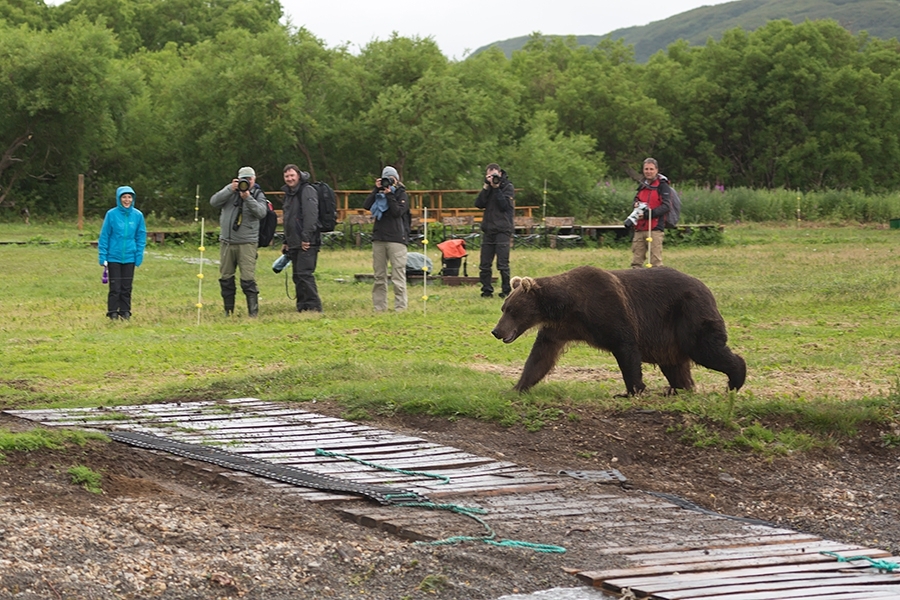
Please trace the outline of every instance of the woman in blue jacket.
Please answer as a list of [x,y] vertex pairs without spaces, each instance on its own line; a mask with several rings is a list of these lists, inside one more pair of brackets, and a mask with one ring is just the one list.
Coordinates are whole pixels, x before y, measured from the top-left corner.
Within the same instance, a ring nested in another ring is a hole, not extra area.
[[107,267],[109,278],[108,309],[107,316],[111,319],[129,319],[131,315],[131,303],[132,285],[135,268],[141,265],[146,244],[146,228],[143,214],[134,207],[134,190],[129,186],[120,186],[116,193],[117,206],[107,211],[101,230],[98,243],[100,265]]

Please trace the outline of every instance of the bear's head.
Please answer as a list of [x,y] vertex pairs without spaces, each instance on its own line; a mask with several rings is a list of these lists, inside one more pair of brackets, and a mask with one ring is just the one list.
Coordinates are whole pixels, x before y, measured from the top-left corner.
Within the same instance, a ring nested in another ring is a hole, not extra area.
[[505,343],[511,343],[531,328],[560,320],[566,308],[565,290],[559,289],[550,284],[528,277],[514,277],[511,281],[511,292],[502,305],[502,314],[500,319],[491,334]]

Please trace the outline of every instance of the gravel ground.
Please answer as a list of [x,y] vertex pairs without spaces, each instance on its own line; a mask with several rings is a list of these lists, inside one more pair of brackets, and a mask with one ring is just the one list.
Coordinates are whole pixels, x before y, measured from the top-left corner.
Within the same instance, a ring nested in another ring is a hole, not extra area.
[[[514,532],[518,539],[564,544],[570,551],[559,556],[471,543],[453,546],[425,546],[341,520],[332,507],[305,502],[269,487],[220,476],[217,470],[115,443],[92,443],[83,448],[10,454],[0,464],[0,598],[61,599],[365,598],[378,599],[494,599],[506,594],[580,585],[565,568],[610,568],[624,566],[621,557],[599,557],[578,541],[589,534],[562,530],[557,522],[536,522]],[[639,489],[672,493],[724,514],[754,518],[839,541],[900,551],[900,450],[878,446],[880,431],[865,432],[832,451],[773,459],[687,447],[666,433],[677,416],[639,412],[616,416],[586,415],[532,433],[483,423],[397,416],[373,424],[550,472],[560,469],[620,469],[636,488],[627,494],[640,494]],[[104,494],[93,494],[72,484],[66,470],[77,463],[102,473]],[[23,428],[31,425],[0,415],[0,428]],[[642,519],[646,516],[638,508],[622,518]],[[597,490],[572,484],[570,494]],[[316,412],[339,412],[339,407],[319,406]]]

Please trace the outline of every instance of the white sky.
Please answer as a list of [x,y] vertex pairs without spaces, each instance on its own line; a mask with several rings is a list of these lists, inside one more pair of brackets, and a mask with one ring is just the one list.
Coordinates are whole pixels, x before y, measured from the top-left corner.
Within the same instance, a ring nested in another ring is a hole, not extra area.
[[602,35],[621,28],[648,24],[701,6],[721,4],[729,0],[551,0],[547,1],[535,0],[396,0],[392,2],[376,2],[372,0],[322,0],[315,2],[300,0],[281,0],[284,12],[295,26],[303,26],[331,48],[348,41],[352,54],[371,41],[388,39],[393,31],[404,37],[432,37],[446,57],[458,59],[486,44],[526,35],[539,31],[544,34]]

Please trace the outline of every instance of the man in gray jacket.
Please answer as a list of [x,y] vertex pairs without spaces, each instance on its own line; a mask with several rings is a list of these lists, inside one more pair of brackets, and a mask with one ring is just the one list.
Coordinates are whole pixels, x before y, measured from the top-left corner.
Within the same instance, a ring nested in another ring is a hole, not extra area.
[[226,317],[234,312],[236,289],[235,280],[236,270],[240,269],[241,288],[247,299],[248,315],[255,318],[258,314],[258,289],[255,278],[260,219],[266,216],[267,208],[267,201],[260,187],[256,182],[256,174],[252,167],[243,167],[238,171],[238,176],[210,198],[210,205],[220,209],[220,285]]

